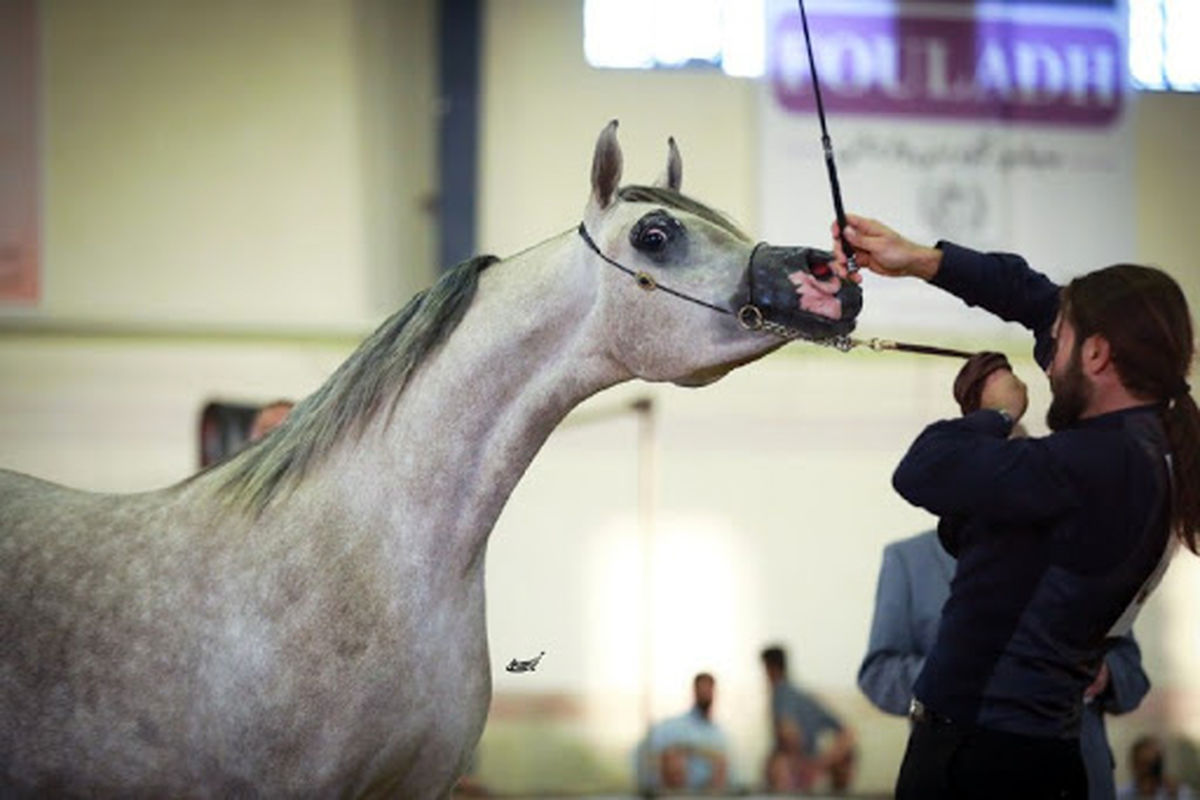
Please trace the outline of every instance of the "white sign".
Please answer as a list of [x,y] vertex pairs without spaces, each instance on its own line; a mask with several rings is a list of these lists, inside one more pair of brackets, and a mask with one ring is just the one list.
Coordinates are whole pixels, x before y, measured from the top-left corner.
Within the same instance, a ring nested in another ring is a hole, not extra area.
[[[1017,252],[1059,283],[1085,271],[1134,258],[1135,245],[1132,108],[1124,57],[1124,17],[1121,10],[1008,6],[949,9],[939,4],[823,3],[807,3],[814,54],[846,210],[880,219],[914,240],[931,244],[943,238],[977,249]],[[774,2],[767,13],[769,73],[762,92],[762,233],[771,242],[829,246],[833,208],[799,15],[795,3]],[[868,276],[860,334],[895,338],[910,330],[977,336],[999,330],[994,318],[919,284]]]

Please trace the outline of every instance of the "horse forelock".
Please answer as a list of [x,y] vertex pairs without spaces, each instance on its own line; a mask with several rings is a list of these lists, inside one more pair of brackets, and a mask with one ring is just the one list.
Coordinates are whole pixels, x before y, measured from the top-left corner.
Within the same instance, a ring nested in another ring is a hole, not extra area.
[[231,504],[258,513],[283,489],[301,479],[309,467],[347,435],[359,435],[380,412],[391,413],[414,371],[457,327],[474,297],[480,272],[500,260],[493,256],[477,256],[447,271],[437,282],[414,297],[373,332],[318,390],[298,404],[281,426],[228,462],[229,473],[218,486]]
[[653,203],[692,214],[717,226],[742,241],[749,242],[750,238],[733,220],[723,213],[680,192],[666,187],[638,185],[627,185],[618,190],[618,197],[624,201]]

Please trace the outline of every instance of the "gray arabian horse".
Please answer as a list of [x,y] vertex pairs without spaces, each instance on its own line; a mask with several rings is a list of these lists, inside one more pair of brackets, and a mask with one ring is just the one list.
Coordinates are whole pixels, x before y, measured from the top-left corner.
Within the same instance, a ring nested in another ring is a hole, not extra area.
[[167,489],[123,496],[79,492],[8,471],[0,474],[0,796],[175,797],[446,797],[481,735],[492,690],[485,625],[484,566],[488,535],[519,478],[556,425],[585,397],[630,378],[700,386],[779,347],[784,339],[740,326],[735,311],[750,300],[771,321],[821,340],[848,333],[861,306],[860,288],[831,271],[825,251],[756,245],[725,217],[680,193],[681,160],[672,140],[665,175],[655,186],[619,186],[623,162],[613,120],[598,137],[583,225],[502,261],[480,257],[456,267],[387,321],[274,433],[232,458]]

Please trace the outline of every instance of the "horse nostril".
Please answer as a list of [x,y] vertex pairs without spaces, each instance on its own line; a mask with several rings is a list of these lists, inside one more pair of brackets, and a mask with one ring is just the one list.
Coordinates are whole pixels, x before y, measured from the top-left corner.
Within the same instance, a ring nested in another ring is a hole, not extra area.
[[827,279],[832,274],[832,270],[828,263],[818,263],[810,266],[810,274],[815,278],[822,280]]

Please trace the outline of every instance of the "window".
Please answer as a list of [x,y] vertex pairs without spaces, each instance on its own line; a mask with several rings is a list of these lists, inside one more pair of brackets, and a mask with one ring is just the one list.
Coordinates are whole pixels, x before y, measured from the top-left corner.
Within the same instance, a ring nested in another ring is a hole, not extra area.
[[764,18],[762,0],[584,0],[584,49],[588,63],[597,67],[642,69],[695,67],[720,69],[733,76],[762,76],[763,70]]
[[[720,69],[733,76],[761,77],[764,69],[764,0],[584,0],[584,47],[587,60],[594,67],[637,69],[697,67]],[[1200,0],[1129,0],[1129,67],[1134,87],[1147,90],[1200,91]]]
[[1200,3],[1195,0],[1129,0],[1130,25],[1129,52],[1130,69],[1135,87],[1140,89],[1178,91],[1200,91]]

